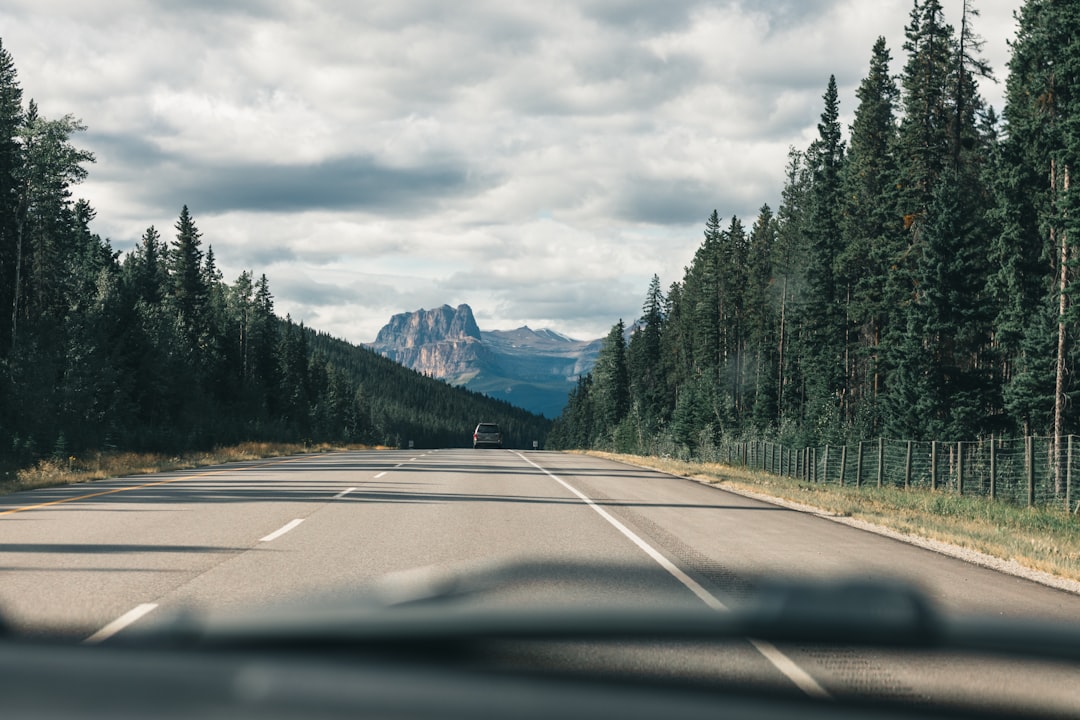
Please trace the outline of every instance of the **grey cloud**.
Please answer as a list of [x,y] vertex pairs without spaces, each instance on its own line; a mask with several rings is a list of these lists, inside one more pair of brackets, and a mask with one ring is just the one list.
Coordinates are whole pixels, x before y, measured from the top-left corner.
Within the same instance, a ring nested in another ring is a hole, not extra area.
[[277,270],[270,278],[271,290],[279,300],[308,307],[321,307],[339,305],[381,305],[397,297],[397,293],[386,283],[375,283],[361,279],[355,285],[345,286],[322,282],[305,277],[295,277]]
[[722,200],[720,189],[694,179],[685,178],[673,179],[655,179],[635,178],[629,180],[620,190],[615,201],[615,212],[622,218],[635,222],[644,222],[661,225],[685,225],[702,221]]
[[590,0],[582,4],[583,12],[589,17],[602,23],[622,28],[640,34],[652,35],[661,32],[669,32],[685,28],[690,22],[693,11],[708,3],[703,0],[668,0],[664,2],[639,2],[635,0]]
[[95,131],[91,126],[84,136],[86,143],[95,153],[99,159],[99,167],[106,169],[96,172],[108,172],[108,168],[115,167],[125,173],[131,168],[146,170],[159,166],[176,158],[164,151],[155,143],[144,138],[148,134],[144,131],[136,133],[114,133]]
[[[285,165],[237,163],[226,166],[192,165],[184,178],[173,184],[146,190],[158,201],[179,199],[207,213],[243,210],[261,212],[286,212],[310,210],[363,210],[392,215],[421,210],[434,210],[444,200],[478,192],[489,183],[470,174],[467,167],[446,163],[404,168],[390,167],[372,158],[352,156],[303,165]],[[160,197],[166,192],[171,198]]]
[[217,258],[221,264],[240,267],[265,268],[274,265],[280,265],[302,261],[308,264],[318,265],[332,262],[333,258],[328,257],[320,264],[318,251],[305,251],[302,256],[286,245],[280,244],[267,244],[236,246],[225,243],[221,245],[221,251],[215,245],[215,253],[220,253]]
[[838,6],[835,0],[754,0],[750,2],[743,1],[738,3],[744,10],[763,15],[769,20],[769,34],[784,32],[797,28],[804,27],[819,22]]
[[124,173],[157,174],[156,182],[141,185],[137,191],[145,201],[166,206],[185,204],[209,213],[243,210],[261,212],[285,212],[311,210],[365,210],[393,215],[423,209],[434,210],[443,200],[471,195],[495,184],[494,176],[474,173],[464,163],[439,158],[429,164],[412,167],[393,167],[369,156],[343,156],[303,165],[236,163],[221,166],[194,158],[187,158],[162,150],[159,145],[136,135],[93,133],[87,137],[89,147],[99,154],[103,177],[111,174],[110,167]]

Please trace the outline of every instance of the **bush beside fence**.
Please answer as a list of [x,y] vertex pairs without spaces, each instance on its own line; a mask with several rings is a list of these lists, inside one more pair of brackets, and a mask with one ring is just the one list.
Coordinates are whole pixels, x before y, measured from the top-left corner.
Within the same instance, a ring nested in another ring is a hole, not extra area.
[[716,459],[732,464],[815,483],[845,486],[884,486],[934,490],[986,497],[1028,506],[1059,507],[1074,514],[1080,510],[1075,482],[1080,479],[1080,438],[1070,435],[1055,442],[1054,437],[998,438],[960,442],[879,440],[851,445],[793,448],[777,443],[762,441],[724,442],[713,450]]

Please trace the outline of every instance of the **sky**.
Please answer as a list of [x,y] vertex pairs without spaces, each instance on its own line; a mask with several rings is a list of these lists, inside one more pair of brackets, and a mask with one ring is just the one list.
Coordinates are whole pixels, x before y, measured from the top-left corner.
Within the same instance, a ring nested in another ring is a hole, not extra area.
[[[715,209],[726,222],[736,215],[749,228],[762,204],[778,207],[788,149],[804,150],[814,138],[829,75],[837,76],[844,127],[850,124],[875,39],[885,36],[899,75],[911,0],[525,0],[399,0],[258,2],[239,0],[6,0],[0,8],[0,41],[13,58],[25,99],[35,99],[44,118],[73,114],[88,127],[74,141],[96,155],[88,179],[74,190],[98,211],[91,228],[126,253],[152,224],[170,241],[181,207],[187,205],[229,283],[246,270],[268,275],[277,313],[352,342],[370,342],[392,314],[468,302],[481,329],[550,328],[579,339],[602,338],[616,321],[637,318],[652,274],[666,287],[679,280],[701,242],[705,219]],[[981,94],[1001,113],[1008,48],[1021,0],[975,0],[975,28],[999,83],[981,82]],[[947,20],[958,27],[963,0],[943,0]]]

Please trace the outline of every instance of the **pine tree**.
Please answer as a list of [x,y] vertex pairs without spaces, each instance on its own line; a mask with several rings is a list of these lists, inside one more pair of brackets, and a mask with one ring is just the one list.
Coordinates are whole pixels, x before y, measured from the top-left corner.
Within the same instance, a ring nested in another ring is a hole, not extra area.
[[594,398],[596,419],[601,437],[610,437],[629,411],[630,389],[626,355],[625,328],[623,321],[619,320],[606,337],[602,345],[593,371],[594,383],[592,394]]
[[763,431],[777,424],[778,382],[777,334],[778,330],[776,307],[780,298],[775,298],[773,257],[777,233],[777,223],[770,207],[763,204],[750,234],[747,257],[747,282],[744,295],[746,324],[744,343],[746,359],[742,381],[743,393],[748,393],[751,399],[745,411],[755,429]]
[[642,309],[642,316],[639,329],[631,336],[627,350],[628,366],[632,402],[644,426],[641,431],[652,436],[666,418],[666,385],[662,376],[662,336],[664,332],[664,308],[665,300],[658,275],[654,275],[650,283]]
[[171,301],[183,337],[186,341],[188,352],[195,353],[202,343],[202,336],[206,329],[208,296],[209,292],[204,271],[201,235],[186,205],[184,204],[175,227],[177,233],[169,255],[169,273],[171,280]]
[[87,171],[84,165],[94,161],[92,153],[78,149],[70,142],[74,133],[84,130],[85,126],[71,115],[55,120],[46,120],[38,115],[36,104],[31,100],[20,131],[23,157],[15,222],[15,277],[12,319],[12,346],[17,345],[19,320],[56,321],[62,318],[65,308],[65,257],[73,249],[69,246],[77,227],[70,187],[85,179]]
[[946,22],[940,0],[914,0],[909,23],[905,30],[904,49],[908,55],[902,76],[903,102],[903,118],[899,130],[899,213],[907,229],[917,236],[918,227],[931,200],[938,178],[953,154],[950,141],[955,118],[955,107],[952,101],[956,70],[956,41],[953,27]]
[[822,439],[837,439],[841,433],[846,401],[845,370],[845,299],[838,284],[836,264],[842,250],[841,239],[842,175],[845,150],[839,122],[839,104],[835,77],[831,76],[823,98],[825,105],[818,127],[818,137],[806,153],[811,180],[807,201],[808,223],[805,230],[807,246],[807,289],[802,312],[806,335],[801,349],[807,388],[807,422]]
[[15,304],[16,270],[19,236],[17,221],[20,206],[21,184],[20,179],[23,172],[23,158],[19,140],[24,121],[22,103],[22,91],[18,83],[17,74],[12,57],[0,40],[0,358],[7,357],[12,337],[13,312],[18,309]]
[[264,413],[272,415],[277,413],[278,401],[279,371],[275,355],[278,344],[278,322],[274,312],[273,298],[266,275],[262,274],[255,284],[254,299],[249,328],[247,333],[252,379]]
[[[777,213],[777,232],[773,257],[773,264],[779,286],[777,344],[777,405],[776,414],[779,426],[804,427],[806,390],[801,358],[798,349],[801,344],[804,313],[799,311],[806,292],[807,247],[805,239],[808,216],[810,177],[803,153],[792,148],[789,152],[781,204]],[[805,440],[800,432],[794,440],[799,443]]]
[[880,351],[884,330],[902,321],[895,314],[900,301],[895,283],[891,281],[891,268],[898,263],[904,250],[905,240],[895,213],[896,159],[897,130],[895,112],[899,92],[889,69],[891,57],[884,38],[879,37],[873,47],[869,71],[856,92],[859,103],[854,116],[843,181],[844,199],[843,229],[844,248],[837,264],[839,278],[850,301],[846,303],[848,340],[851,356],[847,364],[850,397],[848,418],[864,436],[880,431],[877,399],[883,383]]
[[985,293],[988,270],[984,252],[985,238],[978,230],[981,217],[977,188],[958,169],[945,169],[928,210],[924,228],[924,249],[916,275],[919,291],[913,312],[922,344],[930,355],[931,370],[928,378],[925,423],[929,436],[949,440],[977,437],[987,430],[987,423],[995,404],[989,364],[979,360],[990,344],[991,318]]

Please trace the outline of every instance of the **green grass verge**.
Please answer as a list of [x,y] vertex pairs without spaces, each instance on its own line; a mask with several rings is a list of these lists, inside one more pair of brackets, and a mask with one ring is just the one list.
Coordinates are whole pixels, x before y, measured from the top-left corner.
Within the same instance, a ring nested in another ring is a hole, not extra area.
[[1060,509],[1028,508],[980,497],[960,496],[949,492],[870,486],[858,487],[814,484],[728,465],[693,463],[663,458],[591,452],[595,455],[694,479],[714,485],[755,492],[804,504],[831,513],[863,520],[900,532],[956,545],[1006,560],[1012,560],[1024,566],[1074,580],[1080,580],[1080,519]]
[[175,455],[127,452],[99,452],[60,459],[44,459],[29,467],[0,474],[0,495],[30,489],[74,484],[114,477],[148,474],[216,465],[229,462],[244,461],[272,457],[360,448],[321,444],[269,443],[250,442],[205,452],[197,452]]

